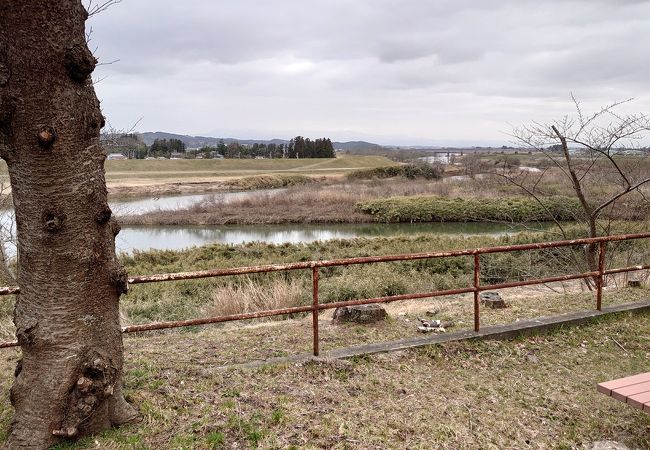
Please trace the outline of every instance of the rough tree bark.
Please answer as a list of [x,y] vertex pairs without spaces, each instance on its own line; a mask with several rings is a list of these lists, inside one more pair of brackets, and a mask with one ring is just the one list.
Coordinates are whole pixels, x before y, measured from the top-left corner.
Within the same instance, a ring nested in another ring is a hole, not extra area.
[[126,273],[115,257],[114,238],[119,231],[107,202],[104,172],[104,154],[99,144],[99,134],[104,122],[90,77],[96,62],[85,41],[85,21],[88,15],[80,0],[0,0],[0,155],[8,164],[16,216],[19,255],[18,278],[21,292],[16,301],[14,316],[22,357],[16,368],[16,378],[10,394],[15,413],[6,447],[13,449],[45,449],[65,438],[73,439],[135,419],[135,410],[124,400],[122,389],[123,350],[118,308],[119,296],[127,290]]

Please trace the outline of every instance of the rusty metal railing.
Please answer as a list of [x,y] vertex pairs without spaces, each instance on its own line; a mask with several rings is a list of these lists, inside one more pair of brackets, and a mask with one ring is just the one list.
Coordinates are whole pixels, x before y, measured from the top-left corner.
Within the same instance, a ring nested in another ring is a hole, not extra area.
[[[221,316],[174,321],[157,322],[122,327],[122,333],[131,333],[210,324],[310,312],[312,313],[313,342],[313,355],[319,356],[319,324],[318,319],[320,311],[339,307],[435,297],[468,293],[473,293],[474,313],[474,329],[477,333],[480,329],[480,307],[479,294],[483,291],[579,279],[594,278],[596,290],[596,309],[601,311],[603,282],[606,275],[650,269],[650,264],[611,269],[605,270],[606,246],[608,242],[650,238],[650,232],[538,243],[488,247],[449,251],[363,257],[253,266],[186,272],[136,276],[129,278],[128,282],[133,285],[160,282],[185,280],[297,270],[310,270],[312,275],[312,301],[310,305]],[[473,285],[462,288],[354,300],[323,303],[319,302],[319,268],[388,262],[407,261],[452,257],[473,256]],[[579,245],[598,245],[598,266],[596,270],[581,273],[485,285],[480,285],[480,256],[486,254],[546,249],[573,246]],[[20,287],[0,287],[0,295],[12,295],[20,293]],[[0,348],[17,347],[17,341],[0,342]]]

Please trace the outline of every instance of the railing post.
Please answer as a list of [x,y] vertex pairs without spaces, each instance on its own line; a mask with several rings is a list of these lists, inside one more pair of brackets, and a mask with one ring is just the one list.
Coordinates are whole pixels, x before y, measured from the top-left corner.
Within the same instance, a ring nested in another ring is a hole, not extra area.
[[319,325],[318,321],[319,317],[319,300],[318,296],[319,286],[319,270],[317,266],[313,266],[312,269],[313,293],[312,291],[313,301],[312,315],[313,323],[313,355],[318,357],[319,353]]
[[598,271],[599,273],[596,280],[596,286],[597,290],[596,295],[596,308],[599,312],[602,308],[602,290],[604,282],[605,259],[606,241],[600,241],[599,245],[598,264]]
[[477,251],[474,254],[474,331],[478,332],[480,328],[480,319],[479,315],[480,313],[479,296],[480,274],[480,255]]

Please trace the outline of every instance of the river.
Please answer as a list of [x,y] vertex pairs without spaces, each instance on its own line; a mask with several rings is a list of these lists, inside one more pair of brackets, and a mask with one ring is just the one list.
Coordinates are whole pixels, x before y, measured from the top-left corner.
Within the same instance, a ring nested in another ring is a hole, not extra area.
[[303,243],[339,239],[347,239],[359,237],[370,237],[404,235],[423,233],[448,234],[465,236],[480,235],[498,236],[520,232],[522,228],[512,224],[478,223],[409,223],[387,224],[380,223],[376,224],[323,224],[307,225],[297,224],[275,225],[232,225],[198,226],[125,226],[115,240],[118,251],[130,253],[134,250],[163,249],[175,250],[212,243],[237,244],[252,242],[261,242],[274,244],[293,243]]
[[[124,226],[116,239],[116,248],[118,252],[131,253],[135,250],[144,251],[152,249],[169,250],[178,250],[211,243],[232,244],[241,244],[251,242],[259,242],[275,244],[308,242],[365,237],[408,235],[420,233],[448,234],[465,236],[476,235],[488,235],[497,236],[519,232],[522,228],[512,224],[484,223],[402,223],[398,224],[320,224],[310,225],[296,224],[274,225],[224,225],[202,226]],[[152,211],[184,208],[205,200],[226,202],[251,196],[262,195],[277,195],[285,190],[275,190],[155,197],[115,201],[111,201],[111,207],[118,215],[129,214],[140,214]],[[11,223],[12,211],[6,210],[0,213],[0,218],[5,224]],[[12,255],[16,253],[12,245],[6,245],[7,254]]]

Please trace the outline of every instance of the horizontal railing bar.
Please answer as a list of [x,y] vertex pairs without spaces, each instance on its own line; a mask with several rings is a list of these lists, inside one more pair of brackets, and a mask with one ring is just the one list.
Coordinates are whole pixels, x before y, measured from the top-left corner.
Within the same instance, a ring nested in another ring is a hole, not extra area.
[[354,306],[375,303],[388,303],[401,300],[405,300],[427,298],[437,297],[441,296],[462,294],[472,292],[475,290],[472,286],[466,288],[462,288],[440,291],[436,291],[424,293],[408,294],[404,294],[389,296],[364,299],[344,301],[325,303],[319,304],[319,309],[322,310],[331,309],[348,306]]
[[603,273],[606,275],[621,273],[628,272],[643,270],[647,270],[650,269],[650,265],[639,265],[635,266],[632,266],[621,268],[605,270]]
[[597,271],[592,271],[579,274],[568,275],[544,278],[540,279],[535,279],[489,285],[483,285],[479,287],[479,291],[493,290],[532,285],[539,284],[544,284],[553,282],[566,281],[576,279],[587,278],[596,276],[600,273]]
[[167,281],[175,281],[215,277],[250,274],[306,269],[310,269],[315,267],[314,261],[283,264],[276,264],[230,268],[205,270],[201,271],[184,272],[160,274],[135,276],[128,279],[129,284],[138,284]]
[[122,332],[127,333],[157,330],[182,327],[211,324],[225,322],[260,318],[306,312],[313,311],[313,306],[304,306],[247,313],[225,316],[220,316],[176,321],[160,322],[122,327]]
[[0,349],[3,348],[8,348],[15,347],[19,346],[18,341],[8,341],[6,342],[0,342]]

